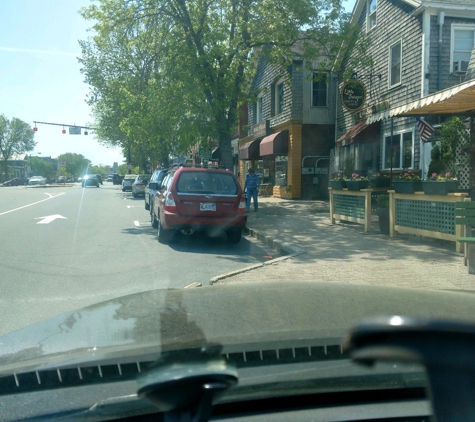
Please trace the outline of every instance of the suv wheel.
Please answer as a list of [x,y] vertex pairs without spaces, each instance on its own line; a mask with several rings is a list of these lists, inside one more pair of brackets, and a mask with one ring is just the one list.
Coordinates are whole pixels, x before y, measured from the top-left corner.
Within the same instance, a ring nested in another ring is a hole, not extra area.
[[242,228],[240,227],[235,227],[227,231],[227,239],[229,243],[236,244],[241,240],[242,232]]
[[169,241],[170,240],[171,230],[165,230],[161,224],[161,223],[158,219],[158,225],[157,232],[158,242],[163,244],[167,244]]

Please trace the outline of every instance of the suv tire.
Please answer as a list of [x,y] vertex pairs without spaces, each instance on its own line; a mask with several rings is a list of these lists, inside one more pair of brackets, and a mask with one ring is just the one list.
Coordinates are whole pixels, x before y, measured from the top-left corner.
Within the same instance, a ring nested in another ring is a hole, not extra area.
[[169,240],[170,240],[171,230],[165,230],[161,224],[161,223],[158,219],[158,223],[157,232],[158,242],[164,244],[168,244]]
[[240,242],[242,234],[242,228],[240,227],[234,227],[227,231],[227,238],[228,242],[232,244],[236,244]]

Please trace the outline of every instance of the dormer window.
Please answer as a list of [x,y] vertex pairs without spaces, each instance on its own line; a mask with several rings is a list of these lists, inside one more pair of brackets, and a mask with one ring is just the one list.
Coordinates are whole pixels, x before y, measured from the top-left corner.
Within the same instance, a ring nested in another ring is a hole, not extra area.
[[368,0],[367,3],[367,21],[367,25],[368,31],[372,29],[376,25],[377,21],[376,17],[377,9],[377,0]]
[[263,120],[262,111],[263,113],[262,96],[260,96],[255,104],[255,122],[256,124],[261,122]]

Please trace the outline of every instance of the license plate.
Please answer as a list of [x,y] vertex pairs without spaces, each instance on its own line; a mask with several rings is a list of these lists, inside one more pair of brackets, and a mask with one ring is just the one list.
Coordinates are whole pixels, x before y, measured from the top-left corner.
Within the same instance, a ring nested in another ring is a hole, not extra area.
[[216,204],[214,203],[200,203],[200,211],[216,211]]

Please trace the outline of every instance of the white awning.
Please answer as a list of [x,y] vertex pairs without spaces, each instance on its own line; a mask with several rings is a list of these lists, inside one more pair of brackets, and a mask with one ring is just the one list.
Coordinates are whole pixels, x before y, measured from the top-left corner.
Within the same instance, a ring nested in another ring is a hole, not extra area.
[[366,123],[370,124],[385,118],[399,116],[415,116],[438,115],[458,115],[475,114],[475,79],[425,97],[402,106],[369,116]]

